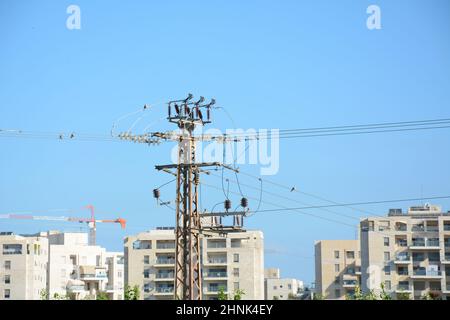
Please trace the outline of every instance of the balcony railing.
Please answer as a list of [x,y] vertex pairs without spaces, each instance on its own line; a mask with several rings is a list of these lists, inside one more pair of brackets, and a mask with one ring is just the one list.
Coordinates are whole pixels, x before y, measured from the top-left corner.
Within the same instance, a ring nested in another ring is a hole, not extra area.
[[439,231],[439,227],[437,226],[427,226],[426,230],[428,231],[426,232],[437,232]]
[[427,246],[429,246],[438,247],[439,245],[439,241],[438,239],[434,240],[432,240],[428,239],[427,242]]
[[174,287],[156,287],[155,290],[155,292],[160,293],[173,293],[174,291]]
[[156,248],[159,249],[175,249],[175,243],[157,243],[157,244]]
[[209,292],[219,292],[220,289],[223,289],[223,291],[227,291],[227,287],[225,286],[209,286],[208,289]]
[[444,224],[444,229],[443,227],[444,231],[450,231],[450,224]]
[[207,272],[206,277],[210,278],[214,278],[227,277],[227,272],[223,271],[225,272]]
[[412,226],[411,230],[414,232],[423,232],[425,231],[425,227],[422,225],[414,225],[416,226]]
[[226,248],[226,242],[222,242],[212,241],[210,243],[209,241],[207,247],[210,248]]
[[173,264],[175,263],[175,259],[170,259],[170,258],[168,259],[160,258],[156,260],[156,264]]
[[441,275],[441,271],[435,271],[423,269],[418,269],[420,270],[413,270],[413,275],[416,276],[439,276]]
[[210,258],[209,260],[208,258],[208,263],[213,264],[225,264],[227,263],[227,259],[225,258]]
[[419,247],[425,247],[425,240],[413,240],[412,242],[412,246]]
[[445,253],[445,260],[450,261],[450,253]]
[[343,285],[356,285],[358,284],[357,280],[344,280],[343,283]]
[[401,291],[408,291],[412,290],[411,286],[408,284],[399,284],[398,286],[397,284],[396,290]]
[[6,255],[22,254],[22,250],[20,249],[3,249],[3,254]]
[[397,256],[396,254],[396,259],[394,260],[399,261],[409,261],[411,257],[409,255],[403,254],[400,255],[399,253]]
[[396,225],[395,228],[396,231],[407,231],[407,225],[399,224],[401,225]]
[[157,279],[163,279],[174,278],[174,273],[157,273],[156,276]]

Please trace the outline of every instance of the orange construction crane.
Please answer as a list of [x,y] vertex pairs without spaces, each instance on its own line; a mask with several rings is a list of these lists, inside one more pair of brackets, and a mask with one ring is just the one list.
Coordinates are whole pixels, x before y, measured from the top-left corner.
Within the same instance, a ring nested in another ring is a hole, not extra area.
[[56,221],[64,221],[71,222],[86,223],[89,228],[89,245],[96,245],[96,223],[119,223],[122,229],[125,229],[126,225],[126,220],[121,218],[113,219],[100,219],[102,220],[95,219],[94,206],[92,205],[88,205],[83,208],[89,209],[91,213],[91,217],[89,218],[70,217],[60,216],[39,216],[35,215],[15,214],[0,214],[0,219],[12,219],[33,220]]

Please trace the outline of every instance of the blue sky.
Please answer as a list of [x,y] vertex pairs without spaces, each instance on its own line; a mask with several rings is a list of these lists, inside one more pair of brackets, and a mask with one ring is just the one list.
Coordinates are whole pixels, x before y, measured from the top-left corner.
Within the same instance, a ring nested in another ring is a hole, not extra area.
[[[0,128],[40,131],[67,131],[108,134],[115,119],[142,106],[185,96],[189,92],[215,98],[232,116],[237,126],[243,128],[298,128],[444,118],[450,116],[450,5],[448,1],[373,1],[133,1],[1,1],[0,7]],[[170,176],[154,171],[154,165],[168,163],[171,144],[155,147],[122,143],[1,138],[0,143],[0,212],[39,210],[62,208],[76,209],[90,203],[96,206],[98,219],[121,215],[130,225],[124,232],[114,225],[99,225],[98,242],[111,250],[121,250],[124,235],[174,223],[173,211],[155,205],[151,189],[169,180]],[[280,171],[271,180],[337,201],[348,202],[449,194],[449,129],[412,132],[281,140]],[[296,213],[260,213],[248,219],[245,226],[265,231],[266,267],[281,267],[283,276],[297,277],[310,283],[314,279],[313,244],[318,239],[355,238],[354,229]],[[0,220],[0,229],[24,233],[50,229],[79,230],[78,225]],[[81,30],[68,30],[66,8],[72,3],[81,6]],[[371,4],[380,5],[382,30],[368,30],[366,8]],[[224,197],[222,192],[204,187],[203,205],[209,208]],[[266,185],[267,191],[320,205],[318,200]],[[216,110],[214,127],[223,129],[233,127],[223,111]],[[361,207],[382,215],[391,207],[405,207],[416,203]],[[165,115],[165,107],[156,107],[144,122],[149,123]],[[263,200],[293,207],[299,204],[265,195]],[[365,214],[340,207],[334,210],[360,218]],[[173,183],[162,190],[162,197],[173,198],[174,188]],[[258,198],[258,191],[243,187],[243,193]],[[240,181],[259,187],[259,182],[242,176]],[[174,129],[162,121],[154,128],[158,130]],[[259,168],[246,165],[243,170],[257,174]],[[81,210],[69,215],[86,217],[89,212]],[[326,217],[331,213],[317,210],[310,213]],[[450,211],[450,200],[438,202]],[[342,217],[341,221],[356,225],[357,221]],[[220,186],[220,181],[211,177],[208,183]]]

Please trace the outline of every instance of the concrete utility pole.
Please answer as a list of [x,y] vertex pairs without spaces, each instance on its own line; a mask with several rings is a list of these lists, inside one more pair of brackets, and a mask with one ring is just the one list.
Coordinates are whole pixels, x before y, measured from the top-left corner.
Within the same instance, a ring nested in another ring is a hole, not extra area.
[[[236,169],[218,162],[207,162],[197,163],[195,158],[196,150],[196,141],[211,141],[211,137],[200,136],[194,136],[193,132],[196,126],[211,123],[211,107],[216,103],[213,98],[207,105],[202,97],[197,101],[192,101],[193,97],[190,93],[186,99],[170,101],[168,105],[168,121],[177,125],[181,133],[155,133],[135,136],[127,133],[118,136],[123,139],[141,143],[154,144],[162,140],[178,141],[178,164],[158,165],[154,167],[158,170],[166,172],[176,176],[176,226],[175,230],[176,240],[176,256],[174,294],[174,299],[193,300],[202,300],[202,283],[200,241],[200,234],[210,235],[215,233],[224,234],[235,231],[242,231],[242,220],[247,211],[228,211],[231,207],[231,203],[228,199],[224,201],[225,207],[225,212],[200,213],[198,202],[198,189],[200,182],[200,173],[208,171],[204,169],[222,167],[236,171]],[[221,224],[222,216],[234,216],[233,226],[226,227]],[[244,209],[247,205],[247,198],[242,198],[241,205]],[[154,189],[154,197],[159,198],[159,189]],[[202,110],[207,112],[204,117]],[[202,226],[202,220],[206,221]]]

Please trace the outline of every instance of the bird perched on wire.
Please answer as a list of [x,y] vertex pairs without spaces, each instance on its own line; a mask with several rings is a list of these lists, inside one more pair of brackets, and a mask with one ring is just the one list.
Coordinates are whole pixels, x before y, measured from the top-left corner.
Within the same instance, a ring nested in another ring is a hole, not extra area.
[[290,192],[298,191],[297,190],[295,187],[295,186],[291,188]]
[[144,104],[143,110],[149,109],[151,107],[146,104]]

